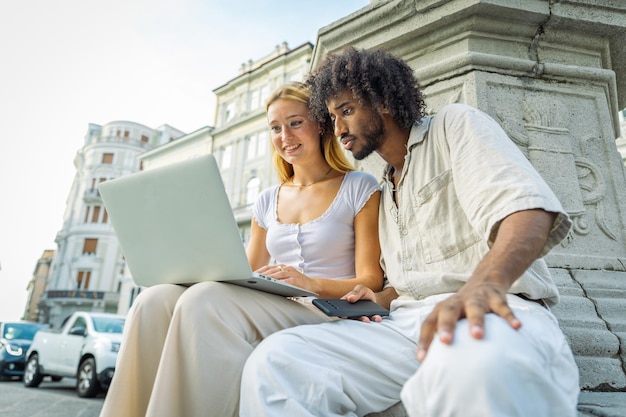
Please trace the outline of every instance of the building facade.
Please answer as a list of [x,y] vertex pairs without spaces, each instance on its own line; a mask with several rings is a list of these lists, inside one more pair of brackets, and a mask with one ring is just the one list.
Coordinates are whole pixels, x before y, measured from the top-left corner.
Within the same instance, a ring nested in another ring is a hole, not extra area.
[[241,231],[243,241],[247,242],[249,236],[251,213],[250,208],[261,190],[277,183],[278,179],[272,164],[270,139],[265,110],[265,101],[274,89],[289,81],[302,81],[309,70],[313,47],[312,43],[305,43],[293,49],[289,48],[287,42],[276,46],[271,53],[255,61],[250,60],[242,65],[237,76],[214,90],[216,97],[216,110],[213,128],[205,127],[169,143],[144,152],[139,156],[145,169],[151,169],[206,153],[214,154],[218,162],[223,181]]
[[78,151],[74,161],[76,172],[68,197],[62,227],[55,239],[57,250],[53,258],[44,291],[38,303],[38,321],[57,326],[71,313],[78,310],[87,311],[117,312],[125,263],[114,232],[98,191],[98,183],[137,172],[142,169],[139,154],[154,147],[171,142],[185,133],[165,124],[155,129],[130,121],[117,121],[103,125],[89,124],[83,147]]
[[261,190],[277,183],[278,178],[272,164],[270,139],[265,109],[265,103],[269,95],[279,86],[291,81],[302,81],[309,70],[313,47],[310,42],[291,49],[284,43],[275,47],[273,52],[256,61],[249,61],[241,66],[239,75],[214,90],[217,99],[215,121],[215,129],[213,133],[213,152],[218,162],[226,190],[242,235],[242,240],[247,243],[250,233],[251,207]]
[[214,90],[217,98],[215,128],[206,126],[187,134],[166,125],[154,129],[132,122],[124,121],[112,122],[102,126],[90,124],[85,139],[85,144],[75,157],[76,174],[69,194],[62,228],[56,236],[57,250],[51,262],[50,270],[36,308],[29,307],[29,315],[37,310],[37,321],[58,326],[66,316],[77,310],[112,312],[125,315],[141,288],[134,284],[97,189],[98,183],[147,169],[151,169],[208,153],[215,153],[230,201],[241,231],[242,242],[247,243],[250,233],[251,207],[261,190],[277,182],[277,177],[272,165],[268,130],[264,105],[269,94],[278,86],[290,81],[302,81],[309,69],[314,46],[308,42],[291,50],[284,42],[263,58],[242,64],[238,76]]
[[27,289],[28,297],[27,302],[23,316],[24,320],[37,322],[39,315],[39,311],[38,304],[45,290],[47,279],[49,275],[51,263],[54,257],[55,251],[48,249],[43,251],[42,255],[37,262],[31,279],[28,284]]
[[[161,166],[181,161],[201,155],[211,153],[212,143],[211,133],[214,128],[206,126],[191,133],[178,137],[175,141],[171,141],[141,153],[138,157],[144,170],[152,169]],[[122,273],[119,279],[119,295],[117,311],[118,314],[125,315],[134,301],[135,297],[141,292],[142,288],[135,285],[130,271],[126,264]]]

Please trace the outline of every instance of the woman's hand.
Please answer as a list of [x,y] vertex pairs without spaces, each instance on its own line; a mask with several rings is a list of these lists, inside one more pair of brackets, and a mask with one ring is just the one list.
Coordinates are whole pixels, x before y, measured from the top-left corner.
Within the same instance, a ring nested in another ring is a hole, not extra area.
[[256,272],[263,275],[269,276],[276,279],[284,281],[289,284],[317,293],[320,293],[315,280],[303,274],[293,267],[282,264],[277,264],[275,265],[267,265],[258,269]]
[[[369,300],[377,303],[376,294],[370,288],[363,285],[357,285],[354,289],[341,298],[353,303],[360,300]],[[365,322],[381,322],[383,317],[379,315],[375,315],[370,317],[366,316],[359,317],[359,320]]]

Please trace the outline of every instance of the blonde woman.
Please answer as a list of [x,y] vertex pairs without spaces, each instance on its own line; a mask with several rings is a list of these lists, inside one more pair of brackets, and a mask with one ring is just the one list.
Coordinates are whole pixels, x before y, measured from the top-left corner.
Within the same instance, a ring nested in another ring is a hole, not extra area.
[[[128,315],[115,375],[103,406],[101,417],[157,417],[238,416],[241,373],[246,360],[255,347],[266,337],[280,330],[303,324],[321,323],[330,320],[305,299],[292,299],[224,283],[204,282],[188,288],[174,285],[159,285],[144,290],[136,300]],[[334,137],[330,120],[320,124],[309,117],[309,91],[301,84],[288,84],[275,91],[268,100],[266,107],[275,164],[281,183],[262,192],[254,206],[251,236],[247,251],[252,268],[264,274],[316,292],[321,297],[340,298],[360,283],[378,292],[383,286],[383,275],[379,263],[378,219],[379,187],[377,180],[369,174],[354,170]]]

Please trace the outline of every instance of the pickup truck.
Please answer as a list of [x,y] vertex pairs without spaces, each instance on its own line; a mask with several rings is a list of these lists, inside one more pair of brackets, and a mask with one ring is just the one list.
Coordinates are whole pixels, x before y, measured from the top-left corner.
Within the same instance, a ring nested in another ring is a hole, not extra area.
[[125,317],[120,315],[104,313],[84,312],[75,312],[64,321],[61,328],[57,330],[47,329],[40,330],[36,333],[32,343],[26,354],[26,362],[24,374],[24,386],[29,387],[38,387],[44,377],[49,376],[55,381],[68,377],[77,379],[77,394],[81,397],[95,397],[103,388],[107,390],[114,373],[117,356],[120,346]]

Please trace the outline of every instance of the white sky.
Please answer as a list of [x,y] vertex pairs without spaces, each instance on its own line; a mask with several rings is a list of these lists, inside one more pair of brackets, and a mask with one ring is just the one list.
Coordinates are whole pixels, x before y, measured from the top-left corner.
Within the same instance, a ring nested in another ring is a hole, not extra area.
[[369,0],[85,0],[1,0],[0,8],[0,319],[16,319],[22,315],[27,297],[26,287],[44,249],[57,249],[54,239],[62,224],[67,199],[75,172],[72,160],[83,143],[89,122],[102,125],[115,120],[128,120],[154,128],[166,123],[187,133],[214,123],[215,96],[211,91],[238,75],[241,64],[249,59],[256,60],[272,52],[275,46],[285,41],[293,48],[305,42],[316,43],[317,30],[369,4]]

